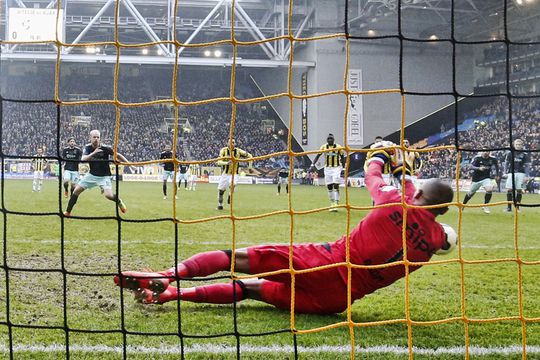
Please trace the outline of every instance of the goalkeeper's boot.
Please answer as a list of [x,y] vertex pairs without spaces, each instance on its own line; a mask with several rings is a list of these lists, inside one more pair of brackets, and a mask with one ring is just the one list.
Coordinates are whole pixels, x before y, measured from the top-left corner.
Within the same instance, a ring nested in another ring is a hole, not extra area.
[[121,276],[117,275],[114,278],[114,282],[119,286],[123,288],[132,290],[136,291],[142,289],[147,289],[151,291],[157,293],[161,293],[166,290],[169,285],[170,280],[167,276],[160,273],[150,272],[124,271]]
[[134,291],[134,297],[136,301],[145,304],[162,304],[169,301],[176,300],[178,296],[178,289],[172,286],[168,286],[164,291],[160,293],[152,291],[148,289],[139,289]]
[[66,190],[64,190],[64,197],[67,198],[69,197],[68,191]]
[[71,212],[66,211],[63,213],[64,217],[71,217]]
[[124,202],[120,199],[118,201],[118,206],[120,210],[122,213],[126,213],[127,211],[127,207]]

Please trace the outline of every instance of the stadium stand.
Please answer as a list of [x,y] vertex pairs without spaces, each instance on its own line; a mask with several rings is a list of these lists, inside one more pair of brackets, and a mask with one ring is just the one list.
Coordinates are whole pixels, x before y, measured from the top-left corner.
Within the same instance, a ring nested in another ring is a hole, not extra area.
[[[45,147],[48,154],[54,154],[56,147],[56,107],[49,103],[36,103],[31,106],[14,102],[8,102],[4,105],[3,144],[7,154],[21,156],[28,156],[34,153],[37,147]],[[146,161],[158,158],[164,146],[171,143],[173,127],[164,119],[174,119],[174,108],[163,104],[159,105],[121,109],[121,125],[119,139],[119,151],[132,161]],[[213,102],[202,106],[180,106],[179,118],[189,120],[189,128],[181,128],[182,134],[179,138],[178,151],[182,159],[205,160],[217,157],[220,148],[226,145],[230,129],[231,111],[229,102]],[[112,144],[114,137],[116,118],[114,105],[92,104],[63,107],[60,115],[61,139],[74,137],[79,145],[86,143],[88,131],[92,128],[101,129],[104,143]],[[286,150],[286,136],[277,136],[277,130],[285,127],[279,123],[274,131],[264,131],[260,123],[267,116],[253,105],[238,105],[234,136],[239,147],[247,149],[255,156]],[[90,76],[82,78],[78,77],[62,77],[60,93],[61,99],[65,101],[80,99],[86,100],[113,99],[110,84]],[[6,92],[13,99],[39,99],[41,94],[51,91],[48,75],[44,73],[37,76],[12,78],[6,82],[10,90]],[[164,91],[170,89],[165,78],[146,82],[160,86],[138,86],[126,78],[121,83],[125,85],[118,89],[120,101],[127,102],[146,101],[171,96]],[[211,84],[194,84],[187,93],[184,86],[178,95],[182,101],[215,98],[226,95],[229,79],[212,78]],[[273,159],[257,162],[256,166],[267,167],[278,166]],[[160,76],[155,73],[149,72],[147,76]],[[89,122],[84,121],[88,115]]]

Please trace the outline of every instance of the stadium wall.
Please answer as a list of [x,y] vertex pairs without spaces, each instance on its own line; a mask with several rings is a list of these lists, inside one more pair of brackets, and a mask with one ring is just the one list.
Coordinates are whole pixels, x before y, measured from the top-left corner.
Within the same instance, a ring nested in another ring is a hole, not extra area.
[[[434,43],[418,44],[405,44],[403,60],[403,85],[406,90],[425,93],[452,92],[452,47],[445,43]],[[308,94],[343,89],[346,53],[344,40],[329,39],[302,44],[295,53],[295,59],[314,61],[317,67],[308,69],[294,69],[291,87],[294,94],[301,94],[301,77],[303,72],[308,71]],[[385,40],[351,41],[350,52],[350,69],[358,69],[362,70],[363,90],[399,88],[399,41],[394,39]],[[345,100],[343,94],[308,99],[308,144],[303,146],[306,151],[318,148],[330,132],[335,134],[338,142],[343,143],[343,123]],[[364,146],[370,144],[374,136],[390,134],[400,127],[400,94],[379,94],[363,96],[364,138]],[[453,96],[415,96],[411,95],[406,97],[406,123],[409,124],[453,102]],[[463,94],[471,94],[474,86],[474,57],[471,49],[457,49],[456,76],[456,89]],[[264,94],[268,95],[287,91],[287,69],[262,69],[252,75]],[[301,100],[294,100],[294,125],[293,134],[302,144]],[[287,125],[289,118],[289,99],[284,97],[270,101],[272,105]]]

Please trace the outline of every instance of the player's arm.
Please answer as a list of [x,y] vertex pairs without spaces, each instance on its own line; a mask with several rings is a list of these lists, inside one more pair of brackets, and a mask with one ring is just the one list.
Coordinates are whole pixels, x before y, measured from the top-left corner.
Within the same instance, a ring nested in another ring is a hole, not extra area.
[[59,162],[59,167],[64,168],[66,163],[64,162],[66,161],[64,161],[67,155],[67,149],[63,149],[61,154],[61,158],[62,158]]
[[529,155],[527,154],[524,155],[526,156],[524,161],[525,181],[527,181],[529,177],[530,179],[531,167],[531,160]]
[[[384,150],[386,149],[372,148],[374,149],[367,154],[367,170],[365,176],[365,183],[376,205],[388,202],[392,198],[400,192],[395,187],[387,185],[382,176],[383,166],[391,161],[391,157],[392,149]],[[383,142],[377,147],[386,147],[394,145],[389,142]],[[405,184],[409,188],[414,188],[414,186],[410,180],[405,180],[411,184]]]
[[[253,158],[253,155],[250,153],[244,150],[240,149],[237,148],[239,156],[244,159],[249,159]],[[252,168],[252,162],[248,162],[247,164],[248,168]]]
[[[164,160],[166,159],[165,154],[163,151],[161,154],[160,152],[160,160]],[[167,162],[161,162],[159,165],[163,167],[165,167],[166,163]]]
[[497,181],[499,180],[501,175],[500,171],[499,162],[497,158],[493,158],[493,164],[495,168],[495,178]]
[[[309,167],[312,169],[313,169],[317,166],[314,165],[316,164],[323,153],[318,153],[312,162],[311,166]],[[323,150],[324,149],[324,145],[322,146],[321,146],[320,150]]]
[[88,161],[92,159],[96,154],[103,152],[103,150],[99,147],[90,153],[87,153],[86,148],[85,151],[81,157],[81,161]]
[[253,158],[253,155],[250,153],[244,150],[240,149],[237,150],[239,150],[238,152],[241,158],[243,158],[248,159]]
[[421,156],[419,152],[415,152],[415,164],[414,173],[416,174],[420,172],[423,166],[423,161]]
[[483,166],[479,166],[480,159],[477,155],[476,157],[474,157],[470,164],[470,169],[475,170],[484,170],[484,168]]
[[79,148],[77,148],[77,155],[75,160],[81,161],[82,159],[83,151]]
[[345,168],[346,164],[346,159],[345,152],[342,150],[340,150],[339,153],[340,161],[343,168]]
[[121,162],[129,162],[129,160],[124,156],[120,153],[117,153],[118,160],[119,158]]
[[512,156],[511,152],[507,152],[507,153],[505,157],[504,166],[505,173],[507,174],[511,172],[511,166]]

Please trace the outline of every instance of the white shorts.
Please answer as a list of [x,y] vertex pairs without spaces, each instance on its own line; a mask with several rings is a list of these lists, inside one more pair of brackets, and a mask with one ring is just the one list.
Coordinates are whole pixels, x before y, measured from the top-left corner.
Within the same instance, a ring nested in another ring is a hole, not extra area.
[[339,184],[341,181],[341,174],[342,168],[343,167],[340,166],[336,167],[325,167],[324,169],[325,183],[326,185],[333,184]]
[[188,174],[186,173],[177,173],[177,182],[183,180],[188,181]]
[[162,176],[162,180],[164,181],[168,181],[166,180],[170,179],[172,180],[174,176],[174,171],[163,170]]
[[42,171],[34,171],[33,176],[34,180],[35,179],[43,180],[44,178],[44,172]]
[[477,182],[472,182],[470,189],[468,193],[472,195],[472,194],[476,193],[482,186],[486,191],[490,191],[497,186],[494,180],[489,178],[487,178]]
[[196,175],[190,175],[189,180],[191,182],[196,182],[198,180],[198,176]]
[[[519,173],[515,172],[514,175],[515,188],[518,189],[525,189],[524,182],[525,177],[525,173]],[[505,184],[506,189],[512,189],[513,184],[512,177],[512,173],[509,173],[506,182],[506,186]]]
[[[220,178],[218,186],[218,190],[225,190],[230,187],[232,180],[232,175],[230,174],[222,174]],[[233,175],[235,176],[234,181],[235,185],[238,181],[238,175]]]
[[288,177],[284,178],[283,177],[279,177],[278,180],[278,184],[287,184],[289,183],[289,179]]
[[78,185],[84,188],[85,189],[90,189],[97,186],[105,190],[109,190],[112,189],[112,185],[111,178],[110,176],[95,176],[87,172],[81,180]]
[[79,175],[78,171],[76,171],[64,170],[63,175],[63,181],[66,182],[70,181],[73,183],[77,183],[79,180]]

